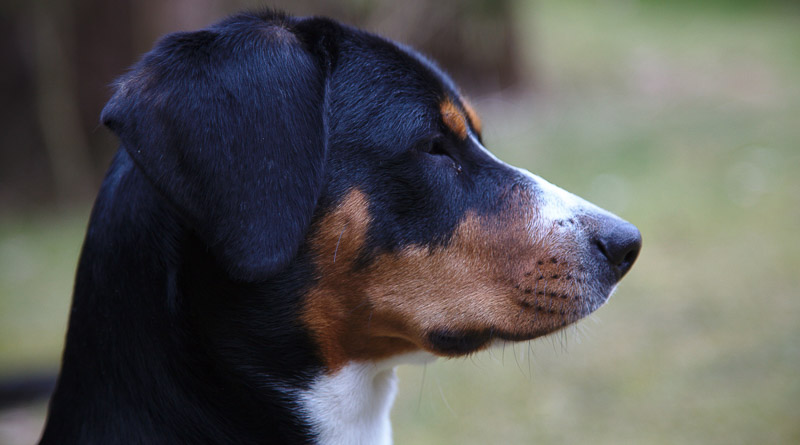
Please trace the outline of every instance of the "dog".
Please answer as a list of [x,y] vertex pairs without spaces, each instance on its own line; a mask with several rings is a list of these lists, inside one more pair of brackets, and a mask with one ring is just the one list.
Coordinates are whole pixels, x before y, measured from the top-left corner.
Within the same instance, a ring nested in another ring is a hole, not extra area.
[[530,340],[559,330],[601,307],[635,261],[642,242],[636,227],[524,170],[502,163],[482,145],[480,118],[451,80],[432,62],[408,47],[325,18],[296,18],[270,11],[237,14],[201,31],[168,34],[121,79],[100,118],[121,140],[94,205],[79,263],[60,376],[50,404],[41,444],[391,444],[389,413],[396,390],[395,365],[468,355],[500,343]]

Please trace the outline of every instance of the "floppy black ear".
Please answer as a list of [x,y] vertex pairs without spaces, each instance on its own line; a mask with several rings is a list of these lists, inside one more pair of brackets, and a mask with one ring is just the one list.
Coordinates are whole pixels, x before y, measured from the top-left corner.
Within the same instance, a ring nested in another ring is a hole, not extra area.
[[102,112],[101,120],[120,137],[122,146],[159,191],[172,201],[235,280],[258,280],[266,278],[286,265],[295,254],[308,227],[322,187],[326,154],[326,134],[324,110],[326,82],[325,63],[312,55],[285,24],[268,22],[256,17],[239,17],[202,31],[168,35],[119,82],[117,90]]

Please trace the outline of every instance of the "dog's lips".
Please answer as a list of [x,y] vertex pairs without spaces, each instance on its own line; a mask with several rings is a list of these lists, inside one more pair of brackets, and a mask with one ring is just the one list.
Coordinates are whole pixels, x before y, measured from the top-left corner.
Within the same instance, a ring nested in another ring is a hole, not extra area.
[[581,319],[581,316],[573,319],[555,320],[553,324],[548,326],[519,332],[510,332],[492,329],[478,330],[450,330],[444,329],[431,331],[427,337],[428,348],[435,354],[452,357],[465,355],[479,351],[497,342],[521,342],[533,340],[556,332]]
[[444,330],[431,332],[428,336],[429,348],[435,354],[452,357],[465,355],[479,351],[497,342],[521,342],[528,341],[548,335],[562,329],[570,323],[568,323],[550,328],[523,333],[496,332],[491,330],[481,331],[461,331],[453,332]]
[[[591,314],[606,302],[616,288],[616,284],[609,286],[599,283],[586,289],[584,294],[570,305],[556,309],[547,307],[545,302],[529,303],[518,300],[523,311],[518,318],[517,322],[509,327],[509,323],[504,323],[502,328],[497,325],[484,328],[457,328],[451,327],[429,329],[424,343],[427,350],[441,356],[451,357],[462,356],[482,350],[495,344],[523,342],[532,340],[555,333]],[[530,312],[526,317],[525,312]]]

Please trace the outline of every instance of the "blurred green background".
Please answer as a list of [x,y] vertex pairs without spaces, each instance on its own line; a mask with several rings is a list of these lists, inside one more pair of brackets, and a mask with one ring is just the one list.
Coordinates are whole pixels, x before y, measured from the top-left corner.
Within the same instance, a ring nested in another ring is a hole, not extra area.
[[[576,327],[549,338],[421,367],[400,367],[400,393],[392,414],[397,444],[800,444],[800,75],[800,8],[795,2],[719,1],[502,1],[438,2],[433,14],[421,0],[389,8],[390,2],[355,0],[342,3],[302,1],[282,5],[295,13],[322,12],[406,40],[424,33],[423,50],[448,60],[447,36],[459,34],[451,50],[485,55],[487,69],[462,56],[446,63],[483,117],[487,145],[502,159],[525,168],[634,222],[642,231],[645,245],[637,264],[607,305]],[[76,114],[89,116],[71,134],[69,122],[55,135],[2,141],[0,175],[0,377],[57,368],[69,308],[72,279],[94,191],[114,143],[107,131],[96,127],[96,115],[109,93],[107,85],[163,32],[199,27],[249,2],[140,2],[137,16],[124,24],[103,21],[108,42],[124,31],[126,54],[106,54],[110,61],[101,69],[86,60],[106,60],[98,42],[94,59],[64,41],[44,57],[31,50],[18,60],[31,62],[37,100],[4,112],[19,129],[28,107],[40,122],[58,115],[59,103],[77,104]],[[48,51],[48,31],[63,29],[51,11],[72,12],[72,32],[92,1],[73,1],[48,9],[5,3],[3,21],[14,24],[18,43],[29,30],[40,51]],[[29,443],[37,439],[45,408],[39,404],[0,413],[0,444]],[[53,165],[83,159],[85,173],[75,179]],[[142,17],[143,5],[173,8],[151,20]],[[86,144],[90,150],[66,146],[67,158],[57,149],[71,140]],[[66,73],[57,80],[47,80],[47,73]],[[418,23],[420,28],[408,30],[402,23]],[[52,92],[62,102],[47,104]],[[76,92],[70,86],[90,82]],[[46,130],[34,124],[34,136]]]

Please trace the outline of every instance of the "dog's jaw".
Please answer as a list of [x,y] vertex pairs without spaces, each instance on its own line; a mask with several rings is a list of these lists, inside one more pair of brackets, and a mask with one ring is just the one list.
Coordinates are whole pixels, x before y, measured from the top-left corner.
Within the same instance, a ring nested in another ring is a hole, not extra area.
[[323,374],[316,379],[309,389],[301,392],[299,398],[303,410],[316,436],[318,445],[392,445],[392,437],[390,413],[397,390],[396,366],[400,364],[424,364],[437,359],[433,355],[423,352],[402,355],[378,362],[352,362],[346,365],[333,374]]

